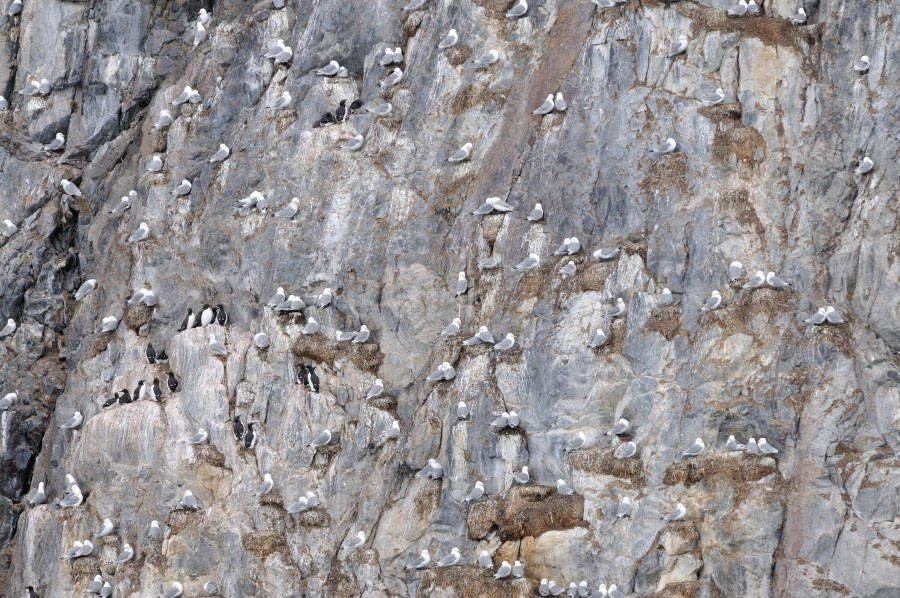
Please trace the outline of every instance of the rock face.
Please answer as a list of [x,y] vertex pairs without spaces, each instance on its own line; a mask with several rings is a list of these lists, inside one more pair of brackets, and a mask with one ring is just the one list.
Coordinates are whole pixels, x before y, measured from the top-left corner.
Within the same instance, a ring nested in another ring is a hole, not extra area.
[[[189,597],[215,579],[225,596],[533,596],[541,579],[611,584],[639,596],[897,596],[900,591],[900,366],[897,143],[900,46],[894,27],[900,1],[805,0],[809,24],[792,26],[795,0],[764,0],[764,17],[727,18],[731,0],[631,1],[603,10],[588,1],[533,0],[524,19],[505,18],[513,2],[429,0],[421,10],[403,11],[400,0],[289,2],[279,11],[267,0],[109,0],[97,3],[25,0],[21,15],[2,19],[0,91],[11,103],[0,115],[0,216],[20,229],[0,242],[0,322],[13,317],[19,329],[0,341],[0,397],[16,390],[19,399],[0,415],[0,582],[11,596],[31,585],[43,596],[80,595],[97,573],[114,586],[114,596],[155,596],[178,580]],[[725,272],[733,259],[793,282],[789,290],[744,289]],[[386,118],[358,111],[340,124],[314,129],[321,114],[353,99],[394,106]],[[228,325],[176,332],[187,310],[209,303],[226,306]],[[164,400],[100,407],[114,392],[159,378]],[[117,529],[71,565],[58,558],[110,517]],[[779,455],[725,454],[727,436],[767,438]],[[377,64],[386,46],[403,48],[403,81],[384,92],[379,85],[390,71]],[[255,190],[277,207],[301,200],[292,220],[236,206]],[[456,546],[463,555],[458,568],[411,571],[404,568],[426,548],[436,562]],[[524,562],[525,579],[496,580],[475,561],[484,550],[494,562]],[[517,342],[508,352],[460,344],[482,325]],[[302,313],[282,314],[264,306],[278,285],[310,304]],[[809,327],[802,320],[825,305],[836,305],[848,324]],[[258,423],[252,450],[233,440],[233,416]],[[58,510],[69,473],[86,494],[82,506]],[[279,37],[294,50],[291,63],[276,66],[262,54]],[[517,211],[480,217],[470,214],[489,197],[502,197]],[[335,334],[364,324],[373,332],[366,344],[338,343]],[[569,108],[540,118],[531,112],[559,90]],[[496,414],[514,410],[522,417],[518,431],[491,430]],[[212,13],[207,39],[192,50],[198,9]],[[319,393],[295,383],[299,365],[315,366]],[[156,306],[128,306],[125,301],[141,287],[155,291]],[[49,503],[28,509],[23,497],[45,481]],[[573,256],[552,257],[563,238],[577,236],[583,248]],[[413,476],[433,457],[445,468],[440,481]],[[46,78],[52,85],[48,96],[21,96],[27,82]],[[169,363],[149,366],[143,353],[148,343],[168,351]],[[351,76],[331,79],[313,73],[334,58]],[[321,504],[292,516],[285,509],[313,491]],[[457,370],[451,381],[424,381],[445,360]],[[721,292],[724,306],[708,314],[698,310],[713,289]],[[171,106],[186,84],[199,91],[201,102]],[[681,32],[689,38],[687,53],[667,60],[668,49]],[[436,46],[452,26],[459,30],[460,44],[443,52]],[[633,422],[626,438],[604,434],[622,416]],[[699,436],[708,448],[696,459],[677,458]],[[498,63],[475,69],[471,57],[498,49]],[[655,159],[648,152],[670,136],[678,151]],[[112,562],[126,541],[135,548],[135,559],[118,567]],[[629,439],[638,445],[634,457],[617,460],[613,449]],[[138,198],[124,215],[109,212],[133,188]],[[473,144],[469,160],[450,164],[448,157],[467,141]],[[601,263],[590,252],[618,245],[622,255]],[[699,99],[721,86],[725,102],[705,108]],[[335,291],[332,306],[316,308],[313,300],[327,286]],[[77,303],[73,292],[89,277],[98,289]],[[532,252],[541,264],[524,275],[513,268]],[[467,506],[462,499],[477,479],[486,495]],[[59,131],[67,136],[63,153],[42,150]],[[188,488],[200,502],[197,512],[177,508]],[[515,489],[511,476],[526,464],[533,481]],[[151,229],[147,241],[125,243],[141,221]],[[628,313],[612,322],[604,315],[622,296]],[[78,409],[85,417],[78,431],[58,428]],[[181,442],[202,426],[210,435],[204,446]],[[598,326],[610,336],[599,350],[586,345]],[[616,520],[616,508],[626,495],[635,504],[630,516]],[[456,316],[463,321],[458,337],[437,337]],[[582,431],[585,447],[565,455],[566,441]],[[688,509],[682,521],[659,521],[679,503]],[[266,472],[276,481],[272,493],[254,496]],[[232,148],[224,163],[208,163],[221,142]],[[98,333],[103,316],[121,319],[114,333]],[[209,332],[228,348],[226,357],[211,355]],[[376,376],[385,382],[382,397],[364,399]],[[152,129],[162,109],[173,111],[171,127]],[[464,270],[472,288],[457,298],[453,287]],[[307,446],[326,427],[333,442],[317,449]],[[338,146],[359,133],[365,144],[353,153]],[[360,530],[368,537],[358,550],[341,547]],[[866,154],[876,167],[861,177],[853,169]],[[539,201],[547,214],[536,224],[524,218]],[[665,286],[681,300],[674,308],[659,302]],[[76,182],[84,196],[63,194],[62,178]],[[287,90],[294,100],[286,110],[269,108]],[[560,477],[577,491],[571,498],[555,493]],[[157,174],[143,168],[154,153],[165,161]],[[380,439],[396,418],[402,431],[397,439]],[[271,336],[268,351],[252,344],[260,330]],[[454,409],[462,399],[473,413],[459,422]],[[310,317],[321,327],[315,336],[299,333]],[[851,67],[864,54],[872,58],[867,74]],[[502,260],[496,270],[475,267],[490,255]],[[176,393],[164,387],[170,369],[181,383]],[[162,523],[163,538],[147,537],[152,520]],[[193,184],[187,196],[171,193],[184,178]],[[557,273],[573,259],[575,275]]]

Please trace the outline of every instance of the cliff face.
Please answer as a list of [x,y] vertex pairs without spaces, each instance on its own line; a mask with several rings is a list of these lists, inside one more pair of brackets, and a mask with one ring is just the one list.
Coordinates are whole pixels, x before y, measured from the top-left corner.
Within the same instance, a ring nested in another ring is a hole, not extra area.
[[[532,1],[525,19],[504,18],[512,3],[493,0],[434,1],[407,14],[398,0],[295,2],[275,11],[269,1],[125,0],[86,2],[26,0],[21,15],[4,21],[0,50],[0,90],[11,105],[0,117],[0,215],[20,228],[0,245],[0,322],[13,317],[19,329],[0,341],[0,391],[20,397],[0,419],[0,586],[17,597],[29,583],[43,596],[79,595],[99,573],[123,596],[152,596],[178,579],[191,597],[213,578],[226,596],[510,596],[535,594],[540,579],[611,584],[640,596],[896,596],[900,590],[900,367],[897,146],[900,45],[893,26],[900,2],[806,1],[810,23],[792,27],[795,0],[765,0],[765,17],[726,18],[732,0],[634,1],[603,11],[590,2]],[[159,402],[100,407],[114,392],[171,371],[181,384]],[[326,129],[311,126],[341,100],[382,96],[394,106],[384,119],[360,113]],[[310,302],[327,286],[336,291],[333,306],[282,316],[264,306],[278,285]],[[792,290],[744,290],[725,273],[732,259],[793,281]],[[187,308],[224,303],[229,325],[176,332]],[[279,207],[296,195],[301,207],[291,221],[235,207],[255,189]],[[118,529],[72,566],[58,558],[108,516]],[[483,549],[499,562],[523,561],[526,579],[496,581],[473,563]],[[402,568],[425,548],[437,559],[457,546],[466,567],[409,572]],[[402,47],[404,82],[382,95],[380,59],[385,47]],[[636,457],[617,461],[607,431],[620,416],[631,420]],[[775,458],[725,452],[728,435],[765,438],[781,451]],[[481,324],[518,341],[507,353],[461,345]],[[230,418],[259,421],[257,447],[247,451],[231,438]],[[835,305],[849,322],[842,326],[807,326],[802,320],[825,305]],[[87,495],[79,508],[56,509],[68,472]],[[289,66],[275,66],[261,54],[278,37],[295,50]],[[557,89],[568,99],[568,110],[541,118],[530,113]],[[481,217],[470,213],[489,196],[503,197],[518,211]],[[518,411],[521,430],[497,434],[488,426],[498,412]],[[363,325],[374,340],[359,346],[334,342],[334,333]],[[322,383],[317,394],[294,382],[299,364],[314,365]],[[322,505],[295,517],[283,509],[311,490]],[[191,50],[199,8],[211,12],[208,39]],[[433,384],[423,378],[444,360],[456,367],[455,380]],[[349,78],[323,78],[313,71],[334,58],[348,68]],[[15,92],[43,77],[52,82],[49,96],[24,97]],[[441,482],[413,477],[431,457],[444,466]],[[160,298],[154,309],[125,305],[144,286]],[[24,496],[44,480],[49,504],[26,509]],[[148,366],[143,353],[148,342],[170,354],[168,365]],[[677,140],[678,152],[652,160],[647,153],[668,136]],[[565,236],[584,246],[574,258],[551,256]],[[186,84],[200,91],[201,104],[170,105]],[[700,436],[708,452],[685,463],[676,456]],[[186,488],[198,496],[200,512],[174,510]],[[111,562],[126,541],[136,549],[135,560],[117,568]],[[460,44],[444,53],[435,47],[452,26],[459,30]],[[589,334],[602,325],[611,338],[600,350],[587,348]],[[451,165],[446,158],[467,141],[474,144],[470,160]],[[725,306],[707,315],[697,311],[714,288]],[[511,474],[526,464],[535,485],[513,488]],[[470,58],[494,47],[498,63],[474,69]],[[680,32],[690,39],[686,55],[664,58]],[[438,332],[457,315],[463,322],[459,337],[439,339]],[[589,252],[621,244],[622,256],[600,263]],[[109,211],[133,188],[139,197],[123,216]],[[686,519],[665,526],[658,518],[681,502]],[[523,275],[512,268],[533,251],[541,267]],[[477,479],[487,495],[467,507],[461,500]],[[458,300],[451,289],[463,269],[473,287]],[[179,441],[204,426],[209,445],[194,447]],[[631,516],[615,522],[616,506],[626,495],[635,502]],[[698,99],[721,86],[725,103],[703,108]],[[306,446],[326,427],[336,438],[318,451]],[[68,138],[62,154],[42,150],[58,131]],[[62,177],[76,182],[85,196],[73,199],[58,187]],[[141,244],[124,242],[141,221],[152,231]],[[230,353],[217,359],[206,344],[211,330]],[[58,429],[77,409],[85,416],[80,431]],[[79,303],[72,294],[89,277],[99,287]],[[266,471],[276,480],[271,495],[253,496]],[[621,296],[628,314],[611,322],[604,314]],[[586,448],[564,455],[565,442],[580,430]],[[113,334],[97,333],[103,316],[123,319]],[[340,549],[360,529],[368,536],[361,550]],[[151,128],[163,108],[176,118],[168,130]],[[232,148],[224,164],[208,164],[220,142]],[[679,306],[660,305],[663,286],[682,296]],[[358,153],[338,145],[360,132],[366,141]],[[375,377],[384,379],[384,397],[364,399]],[[267,108],[286,90],[294,99],[287,111]],[[862,178],[852,171],[865,154],[876,167]],[[864,54],[872,57],[869,72],[858,76],[851,67]],[[536,201],[547,211],[539,224],[524,219]],[[146,537],[151,519],[163,523],[163,541]],[[478,260],[500,256],[501,269],[478,270]],[[251,343],[261,329],[272,337],[266,352]],[[309,316],[322,327],[316,336],[299,334]],[[159,174],[143,168],[154,153],[165,159]],[[560,477],[576,489],[573,498],[555,494]],[[182,178],[194,184],[186,197],[171,194]],[[473,411],[467,422],[454,416],[460,399]],[[400,438],[378,442],[396,418]],[[557,274],[573,258],[576,275]]]

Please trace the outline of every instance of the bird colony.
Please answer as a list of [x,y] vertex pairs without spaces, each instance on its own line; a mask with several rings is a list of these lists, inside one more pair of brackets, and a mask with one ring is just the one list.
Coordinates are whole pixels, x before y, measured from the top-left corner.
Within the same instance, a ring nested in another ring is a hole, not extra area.
[[3,23],[0,167],[3,279],[0,295],[0,398],[2,469],[0,533],[4,595],[49,596],[598,596],[886,596],[899,594],[900,274],[897,258],[897,15],[900,1],[848,3],[842,0],[430,0],[214,2],[11,0]]

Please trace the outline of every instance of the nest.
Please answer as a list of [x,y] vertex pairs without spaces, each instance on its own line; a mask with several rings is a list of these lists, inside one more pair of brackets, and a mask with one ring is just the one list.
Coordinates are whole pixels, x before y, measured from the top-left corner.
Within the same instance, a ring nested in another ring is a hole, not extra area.
[[664,478],[664,483],[670,486],[678,484],[683,484],[689,487],[708,478],[720,478],[735,486],[759,480],[778,471],[774,459],[767,457],[759,457],[745,454],[741,452],[726,453],[702,455],[690,458],[680,463],[674,463],[667,468]]
[[574,468],[591,473],[601,475],[607,475],[636,482],[642,477],[644,472],[642,462],[636,455],[625,459],[617,459],[614,455],[614,448],[594,448],[574,450],[566,456],[566,463]]
[[296,341],[293,347],[293,353],[298,357],[308,359],[318,363],[326,363],[331,364],[339,358],[346,358],[353,362],[361,371],[375,372],[380,368],[384,358],[377,345],[373,342],[358,344],[347,342],[338,342],[321,334],[301,335]]
[[504,542],[518,540],[528,536],[537,537],[548,531],[571,529],[585,524],[583,519],[584,497],[580,495],[562,496],[553,488],[544,486],[528,485],[511,488],[504,496],[495,496],[474,502],[470,505],[467,521],[469,539],[482,540],[496,530],[500,540]]
[[283,558],[287,559],[290,553],[283,534],[269,531],[261,531],[242,534],[241,538],[244,548],[258,557],[262,561],[272,554],[277,552],[281,554]]
[[667,341],[671,341],[681,329],[681,305],[668,305],[654,308],[646,324],[646,328],[650,331],[657,332],[663,336]]
[[438,594],[440,590],[452,590],[456,596],[465,597],[492,598],[522,598],[533,595],[533,590],[525,579],[508,578],[500,580],[493,579],[492,570],[473,566],[454,566],[443,568],[434,568],[423,571],[421,575],[420,588],[423,595]]

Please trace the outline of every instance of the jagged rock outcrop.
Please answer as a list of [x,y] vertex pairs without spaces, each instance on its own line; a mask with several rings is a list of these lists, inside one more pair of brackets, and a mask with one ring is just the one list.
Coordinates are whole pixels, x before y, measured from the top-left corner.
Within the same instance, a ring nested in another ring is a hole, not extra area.
[[[112,583],[116,596],[155,596],[177,579],[193,597],[213,578],[226,596],[522,596],[535,594],[540,579],[615,583],[632,596],[893,596],[900,592],[900,468],[900,266],[897,257],[898,36],[894,29],[900,1],[805,0],[809,23],[793,27],[794,0],[764,0],[764,17],[727,18],[730,0],[633,0],[603,11],[588,1],[532,0],[526,18],[506,19],[511,2],[428,0],[423,10],[404,12],[400,0],[296,2],[276,11],[269,0],[112,0],[92,2],[26,0],[21,15],[4,19],[0,36],[0,92],[11,104],[0,116],[0,216],[20,229],[0,242],[0,321],[16,319],[16,334],[0,340],[0,396],[16,390],[19,398],[0,418],[0,587],[17,596],[30,584],[43,596],[80,595],[97,573]],[[230,322],[210,328],[230,353],[213,357],[204,330],[177,331],[186,310],[206,303],[226,305]],[[162,399],[100,408],[113,392],[164,377],[171,369],[181,385]],[[394,106],[387,118],[357,112],[342,123],[315,129],[313,123],[343,100],[383,98]],[[746,289],[727,280],[731,260],[790,279],[791,290]],[[108,516],[118,529],[71,565],[58,558]],[[474,562],[480,552],[525,564],[525,579],[496,580]],[[278,206],[301,199],[293,220],[236,208],[255,189]],[[386,46],[403,48],[403,83],[383,93],[379,58]],[[518,340],[509,352],[460,345],[481,325]],[[436,561],[456,546],[463,554],[459,567],[410,572],[403,567],[425,548]],[[617,460],[608,430],[621,416],[631,420],[636,456]],[[781,452],[774,457],[725,453],[725,440],[766,437]],[[282,315],[264,306],[278,285],[311,303],[302,314]],[[251,451],[234,441],[229,422],[236,415],[258,422],[259,441]],[[835,305],[849,322],[842,326],[807,326],[801,320],[825,305]],[[86,499],[75,509],[54,509],[69,473],[78,480]],[[560,90],[569,102],[566,112],[532,116],[547,94]],[[289,65],[273,65],[263,50],[280,37],[294,50]],[[373,334],[367,345],[337,343],[333,334],[366,324]],[[474,208],[495,195],[517,208],[513,213],[473,216]],[[521,415],[519,430],[498,432],[488,426],[498,413],[512,409]],[[191,49],[198,9],[212,13],[207,40]],[[316,366],[319,393],[295,383],[300,364]],[[126,299],[145,286],[159,297],[154,307],[127,306]],[[323,78],[313,72],[334,58],[349,70],[348,78]],[[458,372],[453,381],[426,383],[425,377],[445,360]],[[310,490],[322,503],[296,516],[285,509]],[[24,97],[16,92],[41,77],[51,81],[50,95]],[[575,235],[583,247],[574,257],[552,257],[563,238]],[[148,365],[143,352],[148,342],[169,352],[168,364]],[[45,481],[49,503],[27,509],[24,496]],[[432,457],[445,468],[441,481],[414,477]],[[471,67],[471,57],[493,47],[501,60],[485,69]],[[676,454],[702,436],[709,452],[686,461]],[[201,103],[170,105],[186,84],[200,91]],[[722,293],[724,307],[708,314],[698,310],[714,288]],[[653,160],[647,152],[671,136],[679,151]],[[686,55],[664,58],[680,32],[690,39]],[[599,349],[587,348],[590,333],[602,325],[611,338]],[[473,144],[471,159],[452,165],[446,159],[467,141]],[[109,212],[133,188],[139,197],[124,215]],[[467,507],[462,498],[477,479],[487,494]],[[721,86],[725,103],[705,108],[698,99]],[[435,47],[452,26],[461,42],[443,53]],[[201,504],[196,513],[176,508],[188,488]],[[529,465],[533,483],[514,488],[511,473]],[[658,519],[681,502],[687,518],[666,525]],[[317,309],[313,300],[327,286],[336,292],[332,306]],[[615,260],[597,262],[591,250],[623,246]],[[541,267],[523,274],[513,267],[533,251]],[[603,317],[618,296],[628,305],[625,318]],[[72,293],[90,277],[99,287],[78,303]],[[180,442],[201,427],[210,432],[206,446]],[[136,549],[131,563],[111,563],[126,541]],[[631,516],[616,520],[616,507],[626,495],[635,502]],[[148,241],[125,242],[141,221],[151,228]],[[59,155],[42,149],[60,131],[68,141]],[[455,316],[463,322],[459,337],[437,337]],[[85,417],[79,431],[58,429],[78,409]],[[473,286],[457,299],[452,289],[461,270]],[[265,472],[276,481],[271,495],[254,496]],[[340,547],[360,530],[368,541],[354,552]],[[338,149],[357,133],[366,139],[358,153]],[[364,399],[374,378],[385,380],[383,397]],[[586,447],[565,454],[566,441],[580,430]],[[176,118],[167,130],[152,127],[163,108]],[[103,316],[122,319],[114,333],[98,333]],[[232,149],[226,162],[207,161],[223,141]],[[333,443],[313,450],[308,444],[327,427]],[[876,167],[861,177],[852,170],[866,154]],[[294,98],[286,111],[269,108],[285,90]],[[538,224],[524,218],[537,201],[547,213]],[[678,306],[660,305],[663,286],[682,299]],[[560,477],[575,487],[573,498],[555,494]],[[62,178],[76,182],[83,198],[61,192]],[[863,53],[872,58],[865,75],[851,69]],[[501,268],[478,270],[479,259],[500,257]],[[158,174],[144,170],[154,153],[165,161]],[[252,344],[259,330],[272,337],[267,351]],[[316,336],[299,332],[311,316],[321,325]],[[454,408],[463,399],[473,412],[457,421]],[[193,182],[189,195],[171,193],[183,178]],[[162,523],[163,538],[147,537],[151,520]],[[400,438],[379,440],[396,418]],[[575,275],[557,273],[572,258]]]

